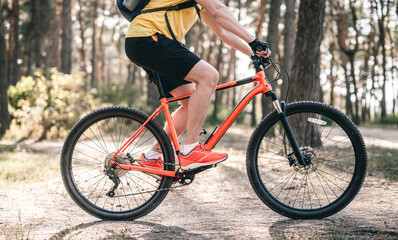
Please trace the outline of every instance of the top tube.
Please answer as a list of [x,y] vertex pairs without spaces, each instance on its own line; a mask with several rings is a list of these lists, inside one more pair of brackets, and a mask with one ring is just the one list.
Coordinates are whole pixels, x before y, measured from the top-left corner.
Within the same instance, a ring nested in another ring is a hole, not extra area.
[[[219,91],[247,84],[258,81],[260,80],[258,78],[256,74],[256,76],[250,77],[235,81],[219,85],[216,87],[216,91]],[[177,101],[189,98],[191,95],[192,94],[187,94],[185,95],[184,95],[167,99],[167,101],[168,103]]]

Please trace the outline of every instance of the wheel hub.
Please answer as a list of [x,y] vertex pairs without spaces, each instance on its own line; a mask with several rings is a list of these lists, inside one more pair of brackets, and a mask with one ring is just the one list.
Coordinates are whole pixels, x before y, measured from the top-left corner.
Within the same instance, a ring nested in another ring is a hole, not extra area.
[[316,158],[316,155],[313,148],[309,146],[303,146],[305,147],[300,147],[301,152],[304,157],[308,158],[310,164],[306,165],[301,165],[296,158],[292,158],[293,154],[292,153],[289,159],[290,163],[290,165],[294,167],[295,171],[300,173],[303,174],[307,174],[311,172],[314,172],[317,168],[318,162],[313,160],[317,159]]
[[[116,157],[112,160],[115,162],[119,164],[126,165],[130,163],[128,156],[125,153],[121,152],[122,153],[118,153]],[[111,167],[111,161],[112,157],[117,153],[115,152],[113,152],[109,154],[105,157],[103,168],[104,172],[109,171],[110,171]],[[111,171],[119,177],[121,177],[127,174],[128,170],[120,169],[113,169],[115,170]]]

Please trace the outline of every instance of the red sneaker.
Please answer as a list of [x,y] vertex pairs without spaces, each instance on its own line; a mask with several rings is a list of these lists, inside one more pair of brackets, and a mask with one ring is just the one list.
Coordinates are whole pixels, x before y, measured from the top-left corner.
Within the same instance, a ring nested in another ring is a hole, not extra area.
[[[161,170],[163,170],[163,162],[160,156],[158,159],[147,159],[144,154],[141,154],[140,158],[139,158],[138,162],[145,167],[155,168]],[[160,177],[162,177],[161,175]]]
[[225,153],[221,153],[213,152],[205,149],[204,145],[200,144],[198,144],[190,153],[185,156],[181,155],[180,159],[181,169],[186,170],[190,170],[204,166],[206,166],[216,164],[226,160],[229,156]]

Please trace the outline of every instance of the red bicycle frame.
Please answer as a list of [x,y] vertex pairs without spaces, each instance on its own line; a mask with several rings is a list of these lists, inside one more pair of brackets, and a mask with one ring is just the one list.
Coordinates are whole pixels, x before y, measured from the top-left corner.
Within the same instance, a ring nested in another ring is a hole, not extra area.
[[[170,113],[168,104],[177,101],[189,98],[191,94],[185,95],[168,99],[165,97],[161,98],[161,105],[154,112],[133,135],[123,145],[112,157],[111,164],[115,164],[117,169],[118,168],[129,170],[135,170],[166,176],[177,177],[177,172],[175,171],[161,170],[153,168],[140,166],[131,164],[132,165],[125,165],[114,162],[113,160],[120,152],[124,152],[145,129],[146,124],[152,119],[155,119],[163,110],[171,133],[171,139],[175,149],[178,160],[180,163],[180,146],[172,118]],[[260,83],[249,91],[249,92],[234,109],[227,118],[213,134],[209,137],[208,141],[204,145],[207,150],[213,149],[214,147],[246,106],[255,96],[262,93],[264,94],[272,91],[272,87],[268,82],[263,71],[258,71],[255,76],[236,81],[231,82],[217,86],[216,91],[256,82]]]

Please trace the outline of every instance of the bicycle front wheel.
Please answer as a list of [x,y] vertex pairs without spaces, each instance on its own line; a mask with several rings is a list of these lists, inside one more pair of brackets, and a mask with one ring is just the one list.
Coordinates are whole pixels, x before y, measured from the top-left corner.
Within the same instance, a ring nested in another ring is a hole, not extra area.
[[362,186],[366,174],[367,162],[367,156],[365,144],[359,131],[349,118],[338,110],[325,104],[314,102],[297,102],[286,105],[286,115],[302,154],[311,160],[310,165],[304,166],[299,164],[288,141],[279,116],[276,111],[269,114],[258,126],[253,133],[248,145],[247,158],[247,168],[249,179],[256,193],[265,204],[275,211],[287,217],[298,219],[306,219],[323,218],[339,212],[352,201]]
[[[125,107],[109,107],[94,111],[79,121],[70,132],[63,146],[61,157],[61,172],[65,186],[73,200],[85,211],[99,218],[107,220],[131,220],[146,215],[159,205],[166,196],[173,180],[171,177],[163,177],[139,171],[133,171],[118,169],[114,171],[120,181],[119,185],[114,191],[114,197],[107,194],[115,185],[105,171],[110,165],[110,159],[122,146],[142,125],[148,119],[148,115],[136,110]],[[136,163],[142,153],[148,151],[156,141],[162,150],[162,164],[165,170],[174,170],[174,154],[168,137],[159,124],[151,119],[144,129],[123,153],[118,154],[115,161],[121,164],[127,164]]]

